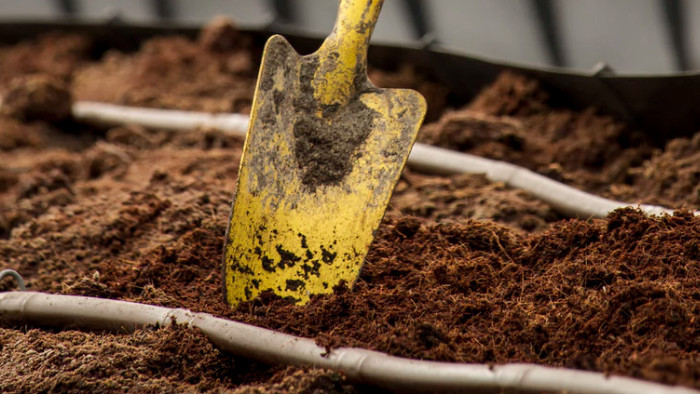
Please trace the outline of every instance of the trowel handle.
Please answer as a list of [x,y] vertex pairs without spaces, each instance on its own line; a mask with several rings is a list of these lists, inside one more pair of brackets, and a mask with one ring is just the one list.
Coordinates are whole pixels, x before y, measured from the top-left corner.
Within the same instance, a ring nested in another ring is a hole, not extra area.
[[354,53],[366,55],[370,39],[380,13],[384,0],[341,0],[333,32],[324,42],[324,46],[329,45],[337,48],[337,50],[343,53]]
[[328,85],[318,92],[320,101],[328,103],[337,102],[339,97],[347,97],[354,94],[352,87],[357,76],[366,72],[367,53],[369,42],[382,7],[384,0],[341,0],[335,26],[332,33],[328,36],[317,53],[321,63],[319,68],[320,74],[316,77],[328,81]]

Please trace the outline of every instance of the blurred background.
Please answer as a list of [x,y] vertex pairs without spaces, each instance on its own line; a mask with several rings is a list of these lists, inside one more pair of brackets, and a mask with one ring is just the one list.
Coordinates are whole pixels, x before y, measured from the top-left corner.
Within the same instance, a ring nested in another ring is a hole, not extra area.
[[[428,46],[436,44],[461,53],[501,62],[511,62],[521,65],[556,67],[588,72],[603,61],[618,74],[667,74],[700,69],[700,5],[700,1],[681,0],[387,0],[374,37],[374,42]],[[201,25],[217,14],[230,15],[241,27],[254,28],[296,27],[303,33],[324,36],[331,30],[338,2],[331,0],[0,0],[0,22],[76,20],[117,22],[144,24],[156,22]]]

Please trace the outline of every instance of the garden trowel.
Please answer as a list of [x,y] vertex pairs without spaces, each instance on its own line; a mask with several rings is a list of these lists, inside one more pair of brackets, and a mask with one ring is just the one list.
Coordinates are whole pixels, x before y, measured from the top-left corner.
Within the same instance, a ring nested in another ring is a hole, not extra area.
[[369,247],[410,151],[426,109],[425,101],[418,93],[410,90],[378,89],[367,78],[366,61],[370,37],[380,12],[383,0],[341,0],[334,30],[316,53],[300,56],[281,35],[271,37],[265,47],[250,118],[224,251],[224,285],[227,302],[234,306],[267,291],[302,304],[307,302],[313,294],[330,293],[341,281],[351,286],[358,276]]

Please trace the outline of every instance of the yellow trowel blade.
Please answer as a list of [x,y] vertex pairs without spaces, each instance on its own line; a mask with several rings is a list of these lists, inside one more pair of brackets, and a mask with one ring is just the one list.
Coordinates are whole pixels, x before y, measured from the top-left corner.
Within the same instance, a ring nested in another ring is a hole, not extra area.
[[306,303],[312,294],[330,293],[343,280],[349,285],[354,283],[416,136],[426,108],[424,98],[414,91],[375,88],[366,76],[366,56],[370,37],[383,1],[371,0],[342,0],[334,30],[317,52],[307,56],[298,55],[282,36],[273,36],[266,44],[251,114],[251,119],[240,167],[234,203],[224,251],[224,284],[227,301],[234,306],[243,301],[250,300],[266,290],[299,303]]

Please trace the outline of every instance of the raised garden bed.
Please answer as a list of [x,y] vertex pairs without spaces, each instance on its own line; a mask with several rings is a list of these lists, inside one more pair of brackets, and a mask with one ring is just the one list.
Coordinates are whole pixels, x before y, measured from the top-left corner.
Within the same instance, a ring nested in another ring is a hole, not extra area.
[[[105,129],[74,122],[60,105],[66,92],[75,100],[93,100],[131,105],[192,110],[247,112],[253,92],[260,49],[250,37],[222,24],[214,24],[196,40],[173,36],[148,39],[137,52],[96,51],[89,35],[50,34],[0,49],[0,95],[6,98],[0,122],[0,266],[21,272],[30,290],[127,300],[204,312],[313,339],[325,347],[358,346],[409,358],[491,364],[524,362],[597,371],[700,389],[700,219],[690,211],[700,208],[700,133],[672,140],[642,132],[590,109],[577,112],[563,107],[534,81],[510,72],[502,75],[465,107],[451,108],[450,87],[438,84],[407,64],[389,71],[372,68],[370,75],[379,86],[416,88],[426,96],[431,110],[420,141],[517,164],[594,194],[635,203],[657,204],[681,209],[670,217],[649,217],[633,209],[618,210],[602,220],[567,219],[541,201],[478,175],[433,176],[409,170],[403,174],[355,289],[338,288],[334,295],[319,297],[303,308],[269,296],[230,311],[222,299],[220,271],[221,251],[243,140],[215,130],[165,131],[130,125]],[[335,373],[259,364],[222,353],[198,332],[182,328],[142,329],[130,335],[17,327],[0,329],[0,386],[4,391],[87,390],[191,391],[196,390],[362,390]],[[12,290],[13,282],[3,280],[2,290]]]

